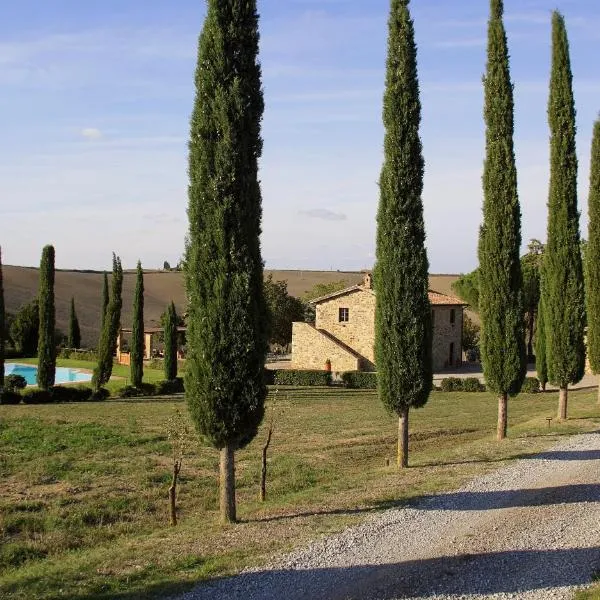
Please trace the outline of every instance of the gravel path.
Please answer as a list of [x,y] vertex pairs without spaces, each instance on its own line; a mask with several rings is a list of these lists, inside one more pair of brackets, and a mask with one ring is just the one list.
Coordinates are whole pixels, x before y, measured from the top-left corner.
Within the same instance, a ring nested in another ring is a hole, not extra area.
[[528,600],[572,599],[576,588],[589,583],[594,572],[600,570],[600,433],[575,436],[533,458],[520,460],[507,467],[473,481],[459,491],[430,497],[411,507],[389,510],[338,535],[320,540],[267,567],[198,587],[180,600],[300,600],[499,599],[514,598]]

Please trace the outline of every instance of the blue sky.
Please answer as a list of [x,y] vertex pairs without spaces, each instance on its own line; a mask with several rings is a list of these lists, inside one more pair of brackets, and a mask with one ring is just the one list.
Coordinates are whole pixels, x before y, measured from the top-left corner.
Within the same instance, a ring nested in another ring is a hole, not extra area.
[[[54,243],[59,268],[108,268],[113,250],[120,254],[126,267],[132,267],[139,257],[147,268],[176,263],[182,252],[186,230],[187,143],[197,40],[206,9],[202,0],[93,0],[24,0],[3,5],[0,11],[0,237],[5,264],[37,265],[43,244]],[[358,269],[372,266],[383,135],[381,115],[389,2],[385,0],[258,0],[261,17],[261,57],[266,107],[263,126],[264,148],[260,174],[263,193],[263,256],[268,268]],[[422,134],[426,164],[424,200],[431,272],[464,272],[476,267],[477,232],[481,219],[481,179],[484,145],[481,80],[484,69],[488,2],[481,0],[419,0],[413,2],[423,111]],[[581,222],[585,236],[591,130],[600,109],[600,3],[596,0],[505,0],[516,104],[516,147],[523,218],[523,240],[545,238],[548,171],[548,133],[546,111],[550,62],[550,17],[554,7],[564,12],[569,32],[577,107]]]

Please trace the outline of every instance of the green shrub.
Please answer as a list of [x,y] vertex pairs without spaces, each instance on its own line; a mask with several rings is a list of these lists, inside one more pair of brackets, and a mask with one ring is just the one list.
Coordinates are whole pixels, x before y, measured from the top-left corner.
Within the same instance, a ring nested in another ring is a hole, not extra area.
[[522,386],[521,393],[538,393],[540,390],[540,384],[539,380],[535,377],[526,377]]
[[90,387],[78,386],[55,386],[52,391],[54,402],[64,403],[71,402],[90,402],[93,391]]
[[156,395],[158,390],[157,386],[152,383],[143,383],[138,387],[130,385],[125,386],[117,391],[117,397],[128,398],[150,396]]
[[465,378],[462,382],[463,392],[482,392],[486,390],[485,386],[480,382],[478,378],[472,377],[468,377],[470,378]]
[[51,391],[47,391],[38,389],[27,389],[22,394],[22,400],[24,404],[48,404],[53,402],[53,395]]
[[22,398],[20,394],[16,392],[5,389],[0,393],[0,405],[15,405],[20,404]]
[[107,389],[103,388],[98,389],[100,390],[94,391],[93,391],[88,401],[95,402],[103,401],[110,397],[110,393]]
[[308,370],[291,370],[283,369],[272,371],[272,375],[266,374],[268,384],[269,380],[272,376],[272,385],[312,386],[329,386],[331,383],[331,372],[326,371]]
[[350,371],[342,374],[342,380],[347,388],[354,389],[377,389],[377,377],[376,373],[372,372]]
[[86,361],[90,361],[93,362],[97,360],[97,356],[95,352],[91,351],[82,351],[71,349],[64,348],[60,351],[59,358],[66,359]]
[[448,377],[442,379],[440,385],[443,392],[450,392],[463,391],[463,386],[462,379],[455,377]]
[[169,395],[183,393],[184,391],[184,387],[183,378],[177,378],[174,380],[162,380],[155,383],[157,395]]
[[71,349],[66,348],[62,348],[59,352],[58,354],[58,358],[63,359],[70,359],[72,353]]
[[10,392],[16,392],[19,390],[25,389],[27,387],[27,383],[26,379],[22,376],[17,374],[11,374],[6,376],[4,380],[4,389]]

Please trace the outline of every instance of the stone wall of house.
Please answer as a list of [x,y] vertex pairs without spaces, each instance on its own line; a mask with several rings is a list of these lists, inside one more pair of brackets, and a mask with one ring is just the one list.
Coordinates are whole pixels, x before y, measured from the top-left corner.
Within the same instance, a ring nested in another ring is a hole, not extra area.
[[[369,290],[359,290],[345,295],[333,298],[316,306],[316,328],[326,330],[361,356],[361,370],[374,370],[375,315],[375,295]],[[340,323],[340,312],[341,308],[348,309],[348,321]]]
[[338,344],[324,333],[320,332],[311,324],[296,321],[293,325],[292,340],[292,369],[309,369],[324,370],[327,359],[331,360],[331,370],[338,372],[359,370],[359,358],[350,351]]
[[[433,364],[434,371],[460,366],[462,362],[462,343],[463,311],[461,306],[456,306],[432,305],[433,323],[433,342],[432,346]],[[451,322],[451,313],[454,309],[454,323]]]

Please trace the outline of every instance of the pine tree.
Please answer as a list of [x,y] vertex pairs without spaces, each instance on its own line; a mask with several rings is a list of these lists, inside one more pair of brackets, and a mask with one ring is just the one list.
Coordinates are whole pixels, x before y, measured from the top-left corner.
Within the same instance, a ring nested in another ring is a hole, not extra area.
[[143,376],[144,338],[144,286],[142,266],[140,261],[138,261],[137,268],[136,285],[134,295],[131,348],[130,360],[131,380],[132,385],[137,388],[141,387]]
[[419,129],[421,118],[414,25],[409,12],[409,0],[392,0],[389,21],[387,68],[383,113],[385,131],[384,160],[380,177],[380,198],[377,219],[377,260],[375,268],[376,298],[375,354],[378,373],[378,391],[380,399],[388,410],[398,415],[398,467],[408,467],[408,433],[409,409],[421,407],[427,402],[432,384],[431,325],[431,309],[428,297],[428,261],[425,246],[425,234],[422,198],[424,167]]
[[[592,370],[596,374],[600,374],[600,118],[594,123],[591,157],[590,186],[588,204],[589,225],[588,230],[588,239],[586,257],[586,275],[587,327],[587,346],[588,356]],[[598,390],[600,403],[600,384]]]
[[106,315],[107,313],[109,301],[109,292],[108,277],[106,271],[103,274],[102,304],[101,305],[101,317],[100,332],[102,332],[104,328]]
[[117,337],[119,333],[122,302],[123,271],[120,258],[113,254],[113,265],[111,293],[104,321],[104,327],[101,332],[98,348],[98,362],[93,374],[92,384],[96,392],[109,381],[112,374],[113,358],[116,348]]
[[537,376],[541,386],[542,391],[545,391],[548,380],[547,360],[546,351],[546,339],[544,317],[543,300],[541,297],[538,304],[535,337],[535,355]]
[[177,316],[175,306],[172,301],[167,309],[165,326],[164,331],[164,365],[165,379],[170,381],[176,379],[178,366],[177,361]]
[[255,436],[263,417],[266,392],[263,375],[267,347],[265,325],[266,310],[263,292],[263,269],[260,248],[261,195],[257,170],[262,148],[260,132],[264,104],[261,86],[261,71],[257,60],[259,36],[256,0],[208,0],[207,16],[200,36],[196,77],[196,99],[191,121],[189,149],[189,230],[185,266],[187,295],[189,300],[188,347],[185,376],[186,397],[192,417],[200,434],[220,452],[221,517],[226,522],[236,521],[234,451],[244,446]]
[[81,344],[81,337],[80,328],[76,312],[74,299],[72,296],[71,303],[69,324],[68,343],[68,347],[72,349],[76,349],[80,348]]
[[577,169],[575,112],[568,42],[564,19],[560,13],[554,11],[552,21],[552,65],[548,114],[551,134],[549,208],[547,240],[542,272],[542,291],[544,311],[548,370],[549,381],[560,388],[558,418],[567,419],[568,385],[582,380],[585,366],[585,350],[584,335],[585,317],[583,272],[580,247],[579,216],[577,205]]
[[487,389],[498,396],[497,438],[501,440],[506,437],[507,429],[508,396],[519,392],[526,374],[525,340],[521,265],[519,254],[521,240],[520,211],[517,188],[517,177],[513,142],[514,126],[513,88],[510,77],[508,46],[503,20],[503,0],[491,0],[491,11],[488,27],[488,54],[487,69],[484,81],[486,136],[486,155],[483,178],[484,197],[483,218],[479,240],[479,312],[481,320],[481,356]]
[[53,245],[44,246],[40,266],[40,279],[38,297],[39,314],[38,357],[37,383],[40,390],[49,391],[54,385],[55,379],[56,357],[55,328],[55,304],[54,291],[55,269],[55,253]]
[[0,391],[2,391],[4,386],[5,358],[6,323],[5,314],[4,289],[3,286],[3,272],[2,263],[1,246],[0,248]]

